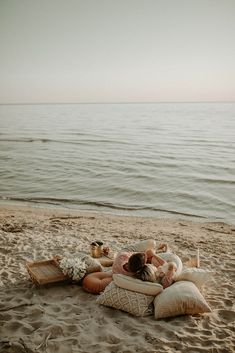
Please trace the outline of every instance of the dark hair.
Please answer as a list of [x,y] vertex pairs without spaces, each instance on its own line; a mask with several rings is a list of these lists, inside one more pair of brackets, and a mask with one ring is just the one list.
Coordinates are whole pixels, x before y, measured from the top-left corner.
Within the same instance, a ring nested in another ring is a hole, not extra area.
[[146,258],[145,253],[136,253],[132,255],[131,256],[128,261],[128,270],[131,272],[135,273],[141,269],[145,264],[146,262]]

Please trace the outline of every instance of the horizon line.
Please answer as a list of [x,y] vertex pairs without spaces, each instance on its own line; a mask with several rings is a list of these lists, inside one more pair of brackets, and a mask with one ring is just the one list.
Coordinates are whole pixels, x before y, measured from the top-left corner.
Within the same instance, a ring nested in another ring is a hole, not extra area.
[[231,100],[227,101],[223,100],[224,101],[147,101],[149,102],[143,101],[138,101],[140,102],[132,101],[128,102],[124,101],[117,101],[107,102],[103,101],[97,102],[96,101],[92,102],[26,102],[22,102],[4,103],[0,103],[0,105],[87,105],[91,104],[89,105],[95,104],[93,105],[106,104],[168,104],[172,103],[177,104],[190,104],[194,103],[198,104],[203,103],[235,103],[235,100]]

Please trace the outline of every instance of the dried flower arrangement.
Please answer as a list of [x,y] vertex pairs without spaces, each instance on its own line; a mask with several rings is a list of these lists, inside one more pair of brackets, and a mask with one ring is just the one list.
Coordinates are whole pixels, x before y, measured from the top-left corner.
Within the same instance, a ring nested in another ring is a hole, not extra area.
[[59,265],[64,274],[68,276],[73,280],[75,281],[79,281],[85,276],[87,268],[87,264],[82,260],[78,258],[74,257],[64,257],[59,261]]

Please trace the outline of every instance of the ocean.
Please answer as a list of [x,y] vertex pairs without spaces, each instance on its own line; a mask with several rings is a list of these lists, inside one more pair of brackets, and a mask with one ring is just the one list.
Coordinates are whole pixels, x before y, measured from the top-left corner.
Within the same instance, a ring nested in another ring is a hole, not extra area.
[[60,207],[125,215],[167,217],[204,221],[222,221],[235,224],[235,103],[140,103],[138,104],[78,104],[0,105],[0,204],[32,205],[38,207]]

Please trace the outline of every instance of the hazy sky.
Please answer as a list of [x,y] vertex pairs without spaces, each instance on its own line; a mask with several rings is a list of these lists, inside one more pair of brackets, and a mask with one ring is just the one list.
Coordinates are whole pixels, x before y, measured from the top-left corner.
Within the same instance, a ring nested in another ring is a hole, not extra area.
[[235,0],[82,0],[0,0],[0,103],[33,102],[98,102],[131,101],[135,102],[146,101],[235,101]]

